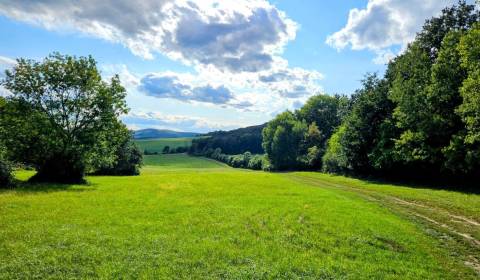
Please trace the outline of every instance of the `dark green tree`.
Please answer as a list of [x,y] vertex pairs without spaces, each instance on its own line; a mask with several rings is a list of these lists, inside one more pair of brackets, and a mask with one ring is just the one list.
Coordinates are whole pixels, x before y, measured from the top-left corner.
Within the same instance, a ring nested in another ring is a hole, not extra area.
[[115,159],[112,163],[107,163],[97,168],[94,173],[98,175],[118,175],[127,176],[136,175],[140,174],[140,168],[142,164],[142,160],[143,158],[142,153],[136,145],[132,140],[132,134],[127,130],[125,129],[119,133],[123,134],[119,138],[119,143],[115,143],[116,148],[115,155]]
[[299,148],[301,143],[304,139],[305,134],[307,130],[307,126],[306,123],[298,120],[293,113],[287,111],[279,115],[267,124],[263,131],[263,147],[267,155],[268,159],[275,169],[281,170],[297,168],[300,164],[299,155],[300,157]]
[[163,154],[168,154],[170,152],[170,148],[167,144],[166,147],[165,145],[162,151]]
[[379,142],[379,138],[382,126],[385,121],[391,117],[393,108],[393,104],[388,98],[388,83],[386,79],[381,79],[375,74],[368,74],[362,82],[362,88],[355,93],[355,102],[350,113],[343,123],[342,129],[337,132],[338,139],[329,144],[331,149],[335,149],[337,152],[329,154],[338,154],[335,158],[341,158],[339,169],[344,169],[348,167],[352,171],[358,173],[368,173],[373,172],[375,163],[379,160],[375,155],[371,153]]
[[33,179],[39,181],[80,182],[89,164],[115,160],[116,145],[110,145],[110,137],[116,134],[115,130],[123,126],[117,118],[127,112],[125,99],[126,91],[121,85],[118,76],[113,77],[109,83],[103,81],[92,57],[76,57],[54,53],[40,62],[20,58],[12,71],[6,71],[6,77],[1,84],[13,94],[8,99],[7,105],[2,109],[0,123],[9,135],[5,144],[12,159],[35,166],[37,173]]

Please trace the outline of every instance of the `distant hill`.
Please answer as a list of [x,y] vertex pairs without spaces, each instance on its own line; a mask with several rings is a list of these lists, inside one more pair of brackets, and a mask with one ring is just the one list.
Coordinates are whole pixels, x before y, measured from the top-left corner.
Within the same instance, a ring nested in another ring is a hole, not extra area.
[[216,131],[204,135],[209,137],[198,138],[193,140],[191,153],[197,154],[201,154],[210,149],[220,148],[224,154],[240,154],[248,151],[255,154],[260,154],[264,153],[262,146],[262,131],[266,124],[253,126],[227,131]]
[[198,133],[192,132],[180,132],[171,130],[161,129],[157,129],[149,128],[147,129],[143,129],[135,131],[134,131],[133,135],[134,139],[143,139],[164,138],[177,138],[194,137],[202,134]]

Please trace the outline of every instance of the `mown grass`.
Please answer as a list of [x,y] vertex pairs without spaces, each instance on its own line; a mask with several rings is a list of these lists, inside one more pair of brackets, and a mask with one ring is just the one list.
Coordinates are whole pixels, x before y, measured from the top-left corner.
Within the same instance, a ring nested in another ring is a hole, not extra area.
[[[0,192],[0,278],[160,278],[191,279],[214,278],[241,279],[293,279],[298,278],[329,279],[475,279],[475,273],[439,245],[439,241],[427,234],[421,226],[374,201],[368,200],[356,193],[334,188],[324,188],[294,179],[283,174],[236,170],[206,159],[189,157],[185,155],[161,155],[146,158],[146,165],[140,177],[88,177],[89,185],[58,186],[38,185]],[[20,172],[17,176],[26,179],[32,173]]]
[[187,147],[191,146],[192,140],[193,138],[161,138],[157,139],[149,139],[135,140],[135,142],[141,151],[143,152],[146,150],[151,153],[153,152],[162,153],[165,146],[169,146],[170,149],[180,147]]

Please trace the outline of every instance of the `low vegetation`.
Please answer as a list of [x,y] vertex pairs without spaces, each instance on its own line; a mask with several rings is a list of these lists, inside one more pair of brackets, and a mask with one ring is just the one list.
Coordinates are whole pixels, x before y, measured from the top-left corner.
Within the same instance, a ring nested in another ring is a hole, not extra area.
[[[242,279],[246,278],[377,279],[478,279],[474,268],[478,262],[479,250],[472,241],[479,238],[478,226],[467,222],[478,223],[480,199],[478,195],[372,183],[316,173],[271,173],[234,169],[212,160],[180,154],[146,156],[140,177],[87,176],[88,185],[70,185],[22,183],[18,188],[0,192],[0,235],[0,278],[122,278],[165,278],[173,275],[180,279],[207,278]],[[447,224],[450,229],[475,239],[470,240],[428,220]],[[16,177],[25,181],[34,171],[20,171]]]

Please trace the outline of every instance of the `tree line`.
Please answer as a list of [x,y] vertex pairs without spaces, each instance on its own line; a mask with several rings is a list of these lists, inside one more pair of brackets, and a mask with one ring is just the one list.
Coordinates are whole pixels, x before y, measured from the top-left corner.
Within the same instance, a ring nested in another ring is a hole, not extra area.
[[350,97],[320,95],[312,97],[302,108],[294,112],[284,112],[269,122],[263,131],[263,148],[272,167],[279,170],[294,169],[313,169],[336,173],[346,173],[364,175],[379,175],[391,177],[440,178],[480,178],[480,13],[473,6],[461,1],[456,5],[445,8],[439,16],[428,20],[416,37],[401,54],[388,63],[386,73],[382,76],[368,73],[362,82],[362,87]]
[[40,62],[19,58],[13,69],[6,71],[6,76],[0,84],[9,91],[10,95],[0,98],[0,186],[12,185],[12,163],[34,168],[37,172],[31,179],[32,181],[69,183],[82,181],[86,173],[118,175],[137,175],[142,161],[142,154],[133,142],[131,133],[119,119],[120,115],[127,113],[128,109],[125,101],[126,89],[121,85],[118,75],[111,78],[109,82],[103,80],[92,57],[76,57],[54,53]]
[[220,148],[223,153],[229,155],[242,154],[248,151],[254,154],[263,154],[264,152],[262,145],[262,131],[266,124],[253,126],[227,131],[217,131],[208,133],[198,138],[193,139],[191,147],[189,150],[190,154],[199,156],[210,155],[214,152],[215,149]]

